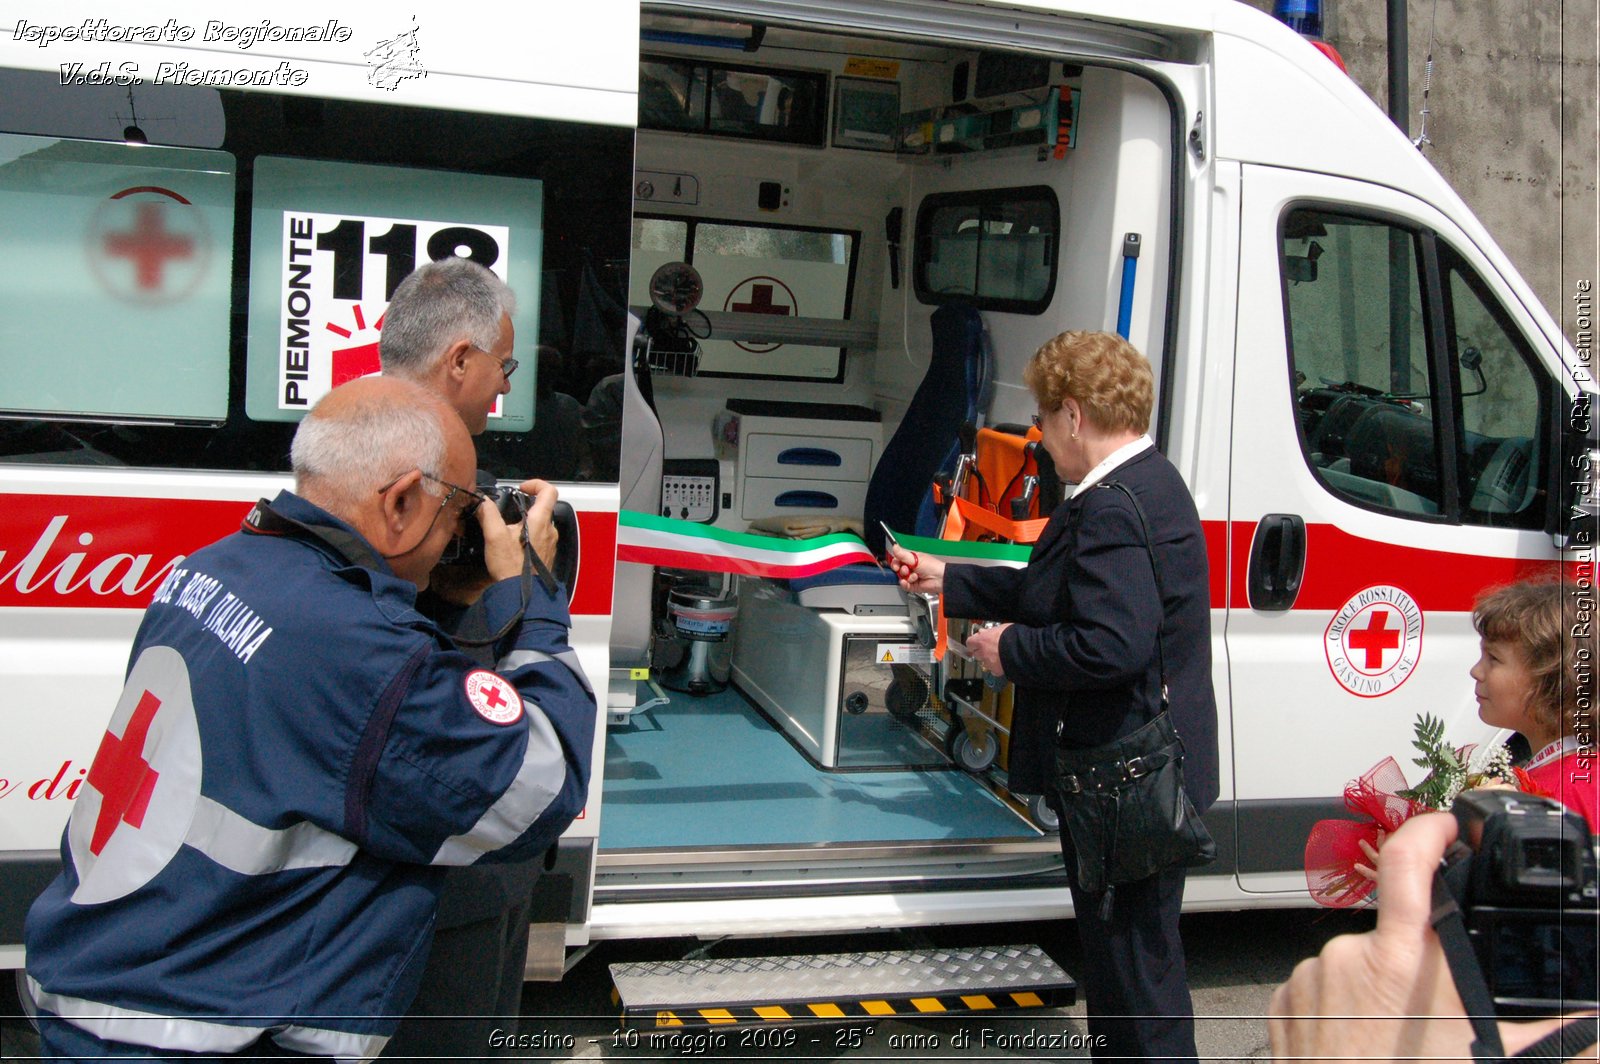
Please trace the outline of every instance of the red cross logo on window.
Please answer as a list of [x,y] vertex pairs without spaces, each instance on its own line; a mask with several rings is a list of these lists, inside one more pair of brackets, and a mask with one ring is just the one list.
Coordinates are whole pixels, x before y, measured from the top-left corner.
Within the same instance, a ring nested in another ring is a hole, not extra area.
[[208,274],[211,244],[205,211],[179,192],[152,184],[120,189],[98,205],[89,220],[85,237],[86,260],[93,275],[112,295],[146,305],[178,301],[192,294]]
[[[758,275],[743,280],[733,286],[724,302],[724,311],[775,316],[799,316],[798,301],[792,289],[780,279],[767,275]],[[778,348],[781,344],[750,341],[734,341],[737,346],[753,353],[767,353]]]
[[108,256],[131,259],[135,263],[137,286],[144,290],[160,290],[163,286],[165,266],[169,259],[189,259],[194,255],[195,242],[192,238],[174,234],[165,228],[165,204],[155,201],[137,203],[135,223],[132,231],[108,233],[103,240]]
[[750,301],[741,303],[731,303],[731,309],[736,312],[788,316],[792,308],[786,305],[778,305],[773,302],[775,287],[771,284],[752,284]]
[[1376,670],[1382,667],[1384,651],[1400,648],[1402,631],[1386,627],[1389,614],[1389,610],[1373,610],[1368,626],[1364,629],[1351,631],[1347,641],[1352,649],[1366,652],[1363,667],[1369,670]]
[[90,852],[98,857],[120,822],[137,828],[141,826],[159,775],[144,758],[143,752],[150,725],[162,702],[147,690],[141,698],[121,737],[106,732],[87,776],[87,783],[103,796],[90,845]]

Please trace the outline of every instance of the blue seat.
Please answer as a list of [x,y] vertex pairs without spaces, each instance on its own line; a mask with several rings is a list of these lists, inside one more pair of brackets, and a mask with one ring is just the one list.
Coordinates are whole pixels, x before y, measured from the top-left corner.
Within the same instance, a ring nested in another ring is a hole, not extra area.
[[986,406],[991,371],[981,318],[971,306],[949,304],[938,307],[932,314],[932,351],[929,365],[899,425],[873,471],[864,503],[864,529],[867,545],[878,556],[886,551],[880,520],[896,531],[926,536],[938,535],[939,518],[932,487],[935,474],[952,469],[960,448],[962,425],[975,422]]
[[[878,557],[887,553],[880,521],[897,531],[932,537],[939,533],[939,513],[933,495],[935,474],[952,470],[961,445],[962,426],[975,422],[987,405],[991,368],[981,319],[974,307],[944,304],[932,314],[932,352],[929,365],[899,425],[871,474],[864,505],[864,534],[867,545]],[[891,604],[901,602],[894,574],[875,565],[861,563],[789,582],[789,587],[804,605],[850,608],[850,587],[857,588],[855,603]]]

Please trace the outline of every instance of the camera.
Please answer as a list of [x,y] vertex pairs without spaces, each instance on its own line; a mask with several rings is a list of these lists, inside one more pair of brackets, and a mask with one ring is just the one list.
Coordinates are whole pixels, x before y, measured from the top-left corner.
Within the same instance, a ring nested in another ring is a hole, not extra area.
[[1482,789],[1463,792],[1451,807],[1459,826],[1459,841],[1447,854],[1439,875],[1461,909],[1467,931],[1499,1016],[1553,1015],[1596,1006],[1597,937],[1600,933],[1597,899],[1595,843],[1582,817],[1550,798],[1506,789]]
[[[482,528],[475,514],[467,514],[462,535],[453,540],[440,559],[440,564],[484,569],[485,565],[484,556],[485,545]],[[485,493],[493,500],[503,520],[508,524],[518,523],[525,518],[532,498],[515,487],[497,486],[485,489]]]

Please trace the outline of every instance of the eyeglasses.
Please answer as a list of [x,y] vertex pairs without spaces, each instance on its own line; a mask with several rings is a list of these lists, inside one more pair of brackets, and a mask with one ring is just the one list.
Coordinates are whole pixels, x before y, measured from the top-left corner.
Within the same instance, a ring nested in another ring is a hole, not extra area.
[[1042,431],[1042,415],[1035,413],[1031,417],[1033,427]]
[[[465,495],[471,500],[471,504],[462,508],[460,512],[464,514],[475,509],[484,502],[490,501],[489,496],[470,488],[455,484],[418,469],[417,472],[424,478],[449,489],[445,494],[439,508],[441,513],[458,494]],[[383,495],[393,488],[398,481],[407,475],[409,471],[398,475],[377,490],[377,494]]]
[[497,359],[491,352],[475,346],[470,349],[482,353],[498,362],[505,379],[509,380],[520,364],[516,358]]

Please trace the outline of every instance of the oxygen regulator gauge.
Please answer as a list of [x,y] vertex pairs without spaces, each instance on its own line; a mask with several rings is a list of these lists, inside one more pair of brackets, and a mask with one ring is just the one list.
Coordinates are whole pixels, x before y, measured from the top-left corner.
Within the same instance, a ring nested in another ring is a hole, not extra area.
[[648,288],[653,305],[662,313],[681,317],[695,309],[704,294],[703,280],[697,270],[690,264],[683,262],[670,262],[659,267],[651,277]]

